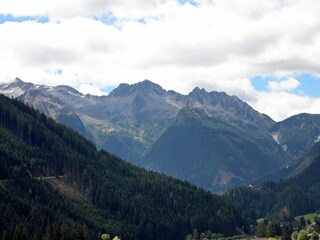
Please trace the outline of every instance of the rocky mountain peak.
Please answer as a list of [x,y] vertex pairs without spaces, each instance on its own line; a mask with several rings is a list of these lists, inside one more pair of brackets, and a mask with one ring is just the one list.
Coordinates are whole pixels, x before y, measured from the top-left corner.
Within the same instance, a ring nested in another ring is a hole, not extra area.
[[159,85],[152,82],[148,80],[144,80],[144,81],[136,83],[131,85],[127,84],[121,84],[108,95],[111,96],[115,96],[122,97],[138,93],[143,93],[152,92],[157,94],[158,95],[162,95],[166,93],[166,91]]
[[189,96],[202,96],[210,94],[203,88],[201,90],[199,87],[195,87],[192,92],[190,92]]
[[36,86],[32,83],[25,82],[18,78],[16,78],[13,82],[8,85],[7,84],[8,88],[17,87],[24,88],[24,89],[28,88],[32,88]]
[[225,121],[227,121],[245,129],[254,129],[258,130],[265,129],[269,129],[274,123],[272,119],[263,115],[256,111],[249,105],[238,98],[238,97],[229,95],[224,92],[218,92],[216,91],[208,92],[204,89],[201,89],[197,87],[188,95],[188,100],[187,107],[198,108],[203,110],[210,116],[214,116]]
[[211,105],[214,104],[214,105],[220,103],[224,104],[233,103],[233,104],[237,102],[238,104],[239,102],[243,103],[241,100],[236,97],[232,96],[232,97],[228,95],[224,92],[219,92],[215,91],[207,92],[204,88],[200,89],[199,87],[195,87],[192,92],[189,93],[189,99],[194,101],[195,100],[201,102],[202,104],[206,102]]
[[204,89],[202,88],[201,90],[199,87],[195,87],[192,92],[191,91],[187,97],[188,99],[187,106],[190,107],[197,107],[201,108],[208,102],[209,98],[210,97],[208,92]]
[[17,77],[14,81],[8,84],[1,84],[0,87],[0,93],[1,93],[7,96],[15,98],[18,97],[26,92],[30,90],[36,89],[36,87],[34,84],[25,82],[18,78]]

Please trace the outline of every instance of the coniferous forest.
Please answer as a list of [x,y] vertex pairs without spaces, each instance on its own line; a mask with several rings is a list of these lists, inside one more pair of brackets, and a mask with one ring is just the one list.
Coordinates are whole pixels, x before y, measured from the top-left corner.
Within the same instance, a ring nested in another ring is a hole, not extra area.
[[247,227],[252,220],[248,217],[243,217],[238,209],[221,197],[202,190],[186,182],[180,181],[136,167],[104,151],[98,151],[94,145],[74,131],[56,123],[50,118],[17,100],[10,99],[1,95],[0,102],[0,227],[2,239],[97,239],[100,234],[109,234],[124,239],[184,239],[186,235],[195,231],[202,232],[210,231],[217,234],[230,235],[234,234],[236,228]]
[[224,193],[224,197],[230,201],[236,203],[242,211],[258,217],[256,218],[265,218],[281,222],[292,221],[296,215],[297,216],[313,212],[319,212],[320,208],[320,143],[316,143],[311,149],[309,149],[303,158],[306,160],[300,169],[292,176],[286,179],[283,179],[278,182],[268,181],[264,182],[261,186],[252,188],[248,187],[242,187],[231,189]]

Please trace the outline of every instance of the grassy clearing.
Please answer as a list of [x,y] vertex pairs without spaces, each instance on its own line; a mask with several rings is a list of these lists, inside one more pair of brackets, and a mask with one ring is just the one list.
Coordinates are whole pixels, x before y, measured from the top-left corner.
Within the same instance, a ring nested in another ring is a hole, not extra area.
[[261,218],[256,220],[258,224],[259,223],[264,221],[264,218]]
[[75,201],[86,202],[86,200],[84,196],[78,191],[65,183],[61,178],[59,179],[55,177],[48,177],[44,179],[56,190],[61,194],[66,197],[70,199]]
[[315,219],[313,218],[319,215],[316,213],[311,213],[303,215],[299,216],[296,216],[295,219],[296,220],[300,221],[298,220],[302,217],[304,217],[305,220],[307,220],[305,221],[310,220],[311,222]]

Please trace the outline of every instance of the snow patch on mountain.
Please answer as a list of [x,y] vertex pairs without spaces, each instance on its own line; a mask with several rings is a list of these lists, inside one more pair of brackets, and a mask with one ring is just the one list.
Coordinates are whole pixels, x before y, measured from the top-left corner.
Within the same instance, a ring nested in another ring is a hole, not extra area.
[[275,142],[280,145],[279,136],[280,136],[279,132],[276,132],[272,134],[272,136]]
[[2,90],[1,88],[0,93],[1,93],[9,97],[17,98],[17,97],[21,96],[24,92],[21,88],[17,87],[15,88],[10,88],[6,90],[4,89]]
[[286,144],[282,146],[283,149],[286,153],[288,149],[288,146]]
[[75,93],[71,91],[68,91],[68,93],[74,96],[80,97],[84,96],[83,95],[79,93]]

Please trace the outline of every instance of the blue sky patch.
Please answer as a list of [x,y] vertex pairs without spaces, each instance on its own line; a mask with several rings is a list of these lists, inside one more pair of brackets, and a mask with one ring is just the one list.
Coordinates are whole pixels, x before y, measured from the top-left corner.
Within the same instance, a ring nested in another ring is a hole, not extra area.
[[109,93],[108,94],[116,87],[110,86],[102,88],[100,90],[105,93]]
[[179,3],[183,5],[186,4],[190,4],[197,7],[200,5],[195,1],[193,0],[179,0]]
[[320,97],[320,78],[315,76],[311,74],[302,74],[295,76],[295,77],[301,84],[299,88],[296,89],[298,90],[293,91],[304,95],[306,95],[316,97]]
[[8,22],[18,22],[31,21],[35,21],[39,23],[45,23],[49,22],[49,21],[48,17],[44,16],[22,16],[16,17],[9,14],[7,15],[0,14],[0,24],[2,24]]
[[270,90],[268,88],[268,82],[274,79],[273,77],[269,76],[255,76],[250,78],[252,84],[256,90],[261,91],[266,91]]
[[146,22],[147,21],[143,18],[141,18],[137,20],[139,23],[145,24]]
[[98,17],[94,17],[94,19],[103,23],[107,25],[111,25],[115,24],[118,20],[111,12],[108,13]]
[[[291,92],[299,95],[315,97],[320,97],[320,78],[308,73],[292,76],[300,82],[300,86],[295,89]],[[283,81],[288,79],[286,78],[279,78],[271,76],[255,76],[250,78],[252,84],[257,91],[269,91],[268,86],[268,82],[271,81]]]

